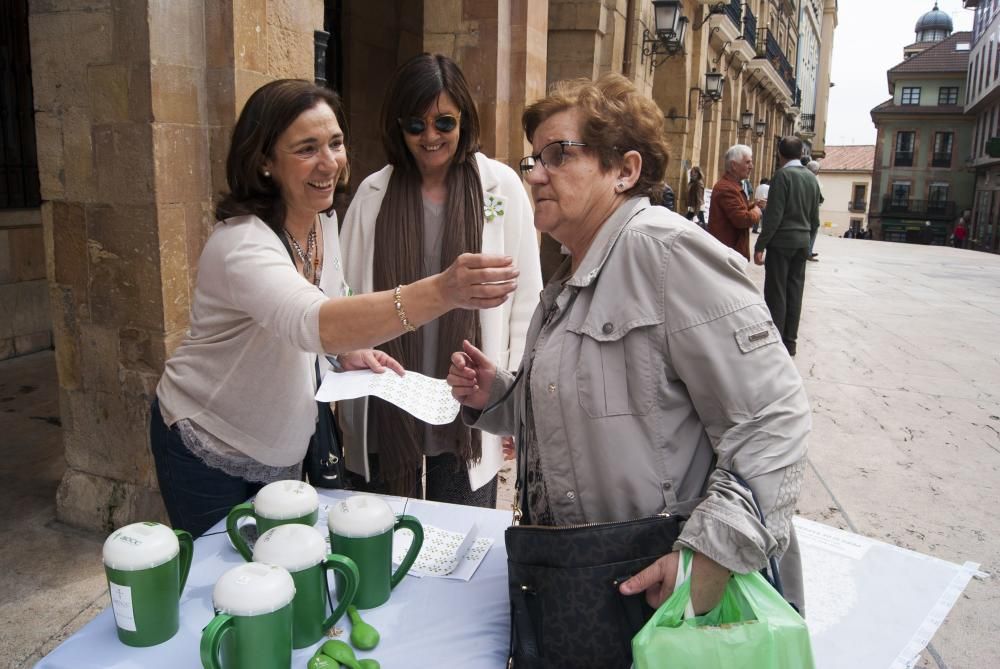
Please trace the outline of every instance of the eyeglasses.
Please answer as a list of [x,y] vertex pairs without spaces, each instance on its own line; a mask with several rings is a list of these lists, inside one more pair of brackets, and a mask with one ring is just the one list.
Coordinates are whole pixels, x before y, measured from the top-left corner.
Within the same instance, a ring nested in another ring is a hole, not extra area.
[[[424,119],[419,117],[405,117],[398,119],[399,125],[404,132],[411,135],[419,135],[424,132],[428,125]],[[441,133],[451,133],[459,124],[459,120],[455,115],[446,114],[437,116],[432,122],[434,127]]]
[[588,144],[570,140],[559,140],[551,143],[542,148],[538,154],[526,156],[520,162],[519,167],[522,174],[526,175],[533,170],[537,161],[547,169],[557,168],[563,165],[566,157],[565,148],[571,146],[584,147]]

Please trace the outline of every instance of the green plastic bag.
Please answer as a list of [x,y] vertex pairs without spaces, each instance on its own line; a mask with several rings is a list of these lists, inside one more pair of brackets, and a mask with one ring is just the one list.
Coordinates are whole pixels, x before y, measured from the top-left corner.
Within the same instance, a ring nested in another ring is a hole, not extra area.
[[720,604],[703,616],[694,616],[690,604],[690,574],[691,552],[683,549],[678,572],[678,583],[673,593],[632,640],[634,669],[814,669],[809,633],[805,621],[759,573],[733,574],[726,588]]

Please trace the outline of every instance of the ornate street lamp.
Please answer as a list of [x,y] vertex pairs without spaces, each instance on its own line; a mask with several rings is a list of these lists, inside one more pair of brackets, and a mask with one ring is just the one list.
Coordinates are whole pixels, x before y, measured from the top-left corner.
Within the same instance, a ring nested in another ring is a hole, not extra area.
[[756,138],[761,138],[765,134],[767,125],[765,121],[759,119],[754,126]]
[[745,131],[750,129],[753,123],[753,114],[750,110],[746,110],[741,114],[740,119],[740,125],[741,129]]
[[[654,11],[654,33],[644,28],[640,62],[644,62],[646,57],[650,57],[650,70],[663,63],[666,59],[683,53],[686,34],[689,20],[681,14],[681,0],[652,0]],[[656,56],[663,56],[657,62]]]

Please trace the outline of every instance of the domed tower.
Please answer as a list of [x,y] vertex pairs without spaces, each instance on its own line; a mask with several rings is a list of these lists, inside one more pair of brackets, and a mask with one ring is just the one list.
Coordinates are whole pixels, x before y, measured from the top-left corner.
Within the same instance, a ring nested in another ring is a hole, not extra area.
[[916,38],[916,43],[939,42],[945,39],[951,35],[953,31],[953,23],[951,17],[946,13],[938,8],[938,3],[935,2],[933,9],[920,17],[915,26]]

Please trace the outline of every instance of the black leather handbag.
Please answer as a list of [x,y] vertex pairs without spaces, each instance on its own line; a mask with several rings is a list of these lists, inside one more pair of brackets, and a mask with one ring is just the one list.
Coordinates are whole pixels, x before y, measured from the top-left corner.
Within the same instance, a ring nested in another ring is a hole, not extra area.
[[[318,415],[315,432],[311,438],[303,464],[303,476],[313,487],[332,489],[345,488],[345,469],[343,459],[342,443],[336,420],[331,412],[329,403],[317,402]],[[320,378],[317,358],[316,366],[317,384]]]
[[511,637],[509,669],[628,669],[632,663],[631,642],[633,637],[654,612],[646,603],[644,593],[624,597],[618,590],[620,583],[669,553],[680,533],[683,518],[665,514],[635,520],[563,527],[513,525],[505,531],[511,616]]

